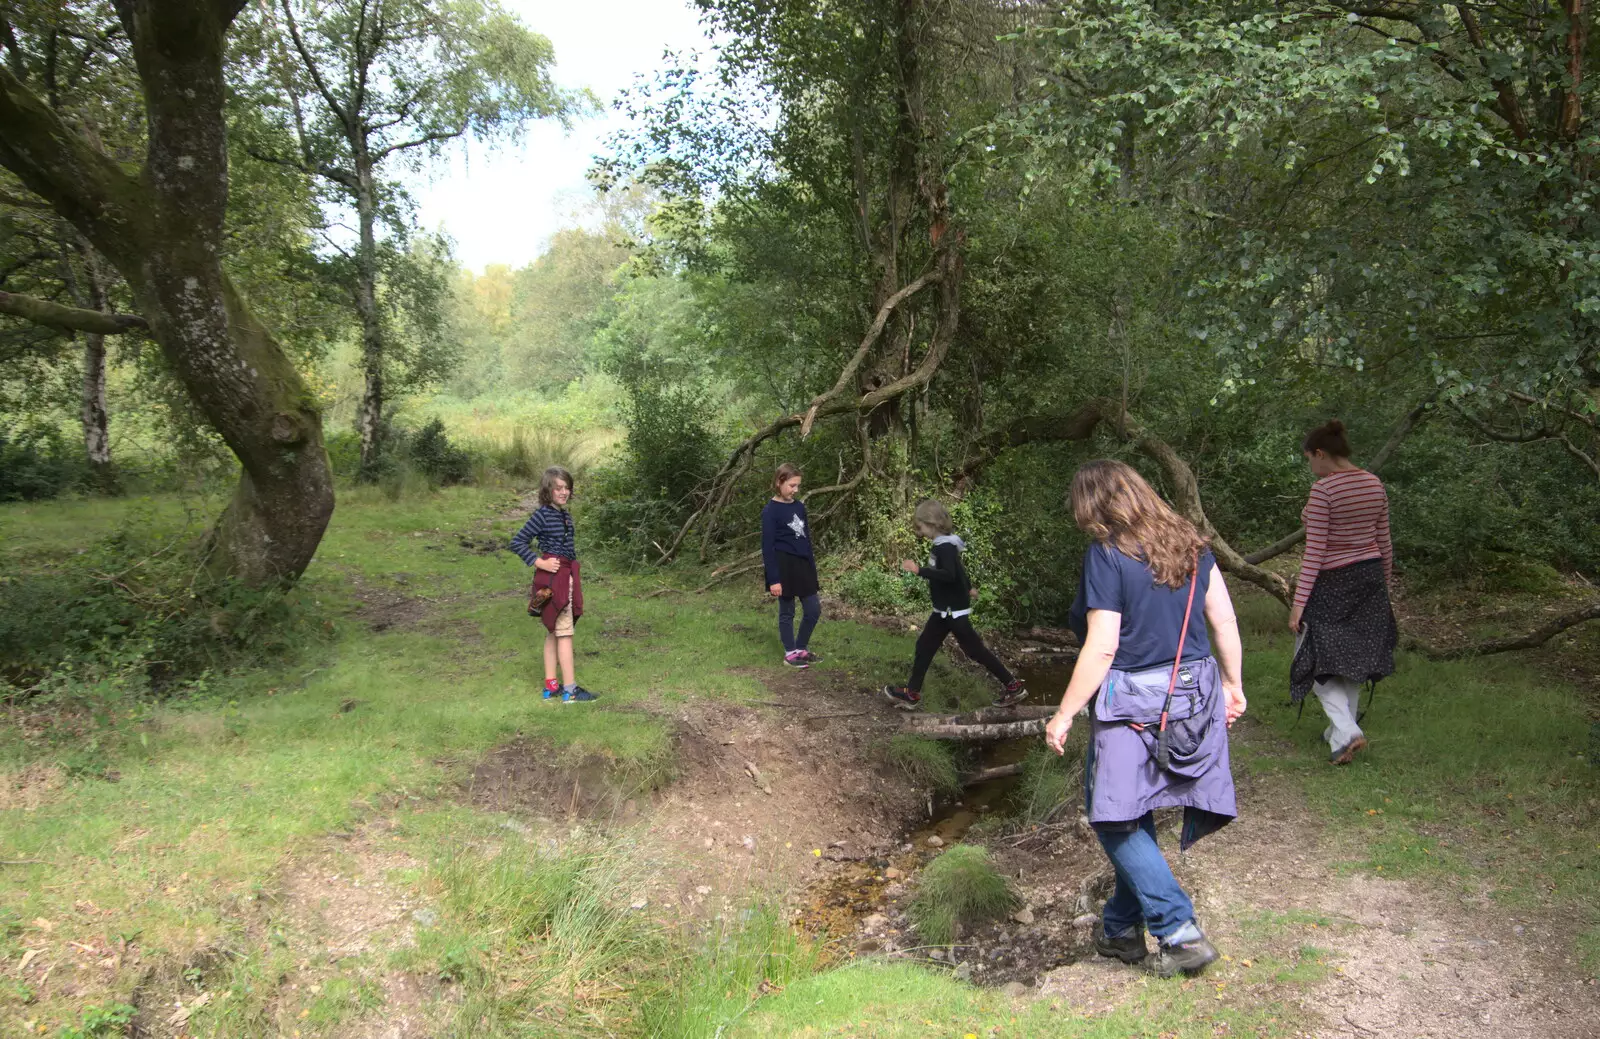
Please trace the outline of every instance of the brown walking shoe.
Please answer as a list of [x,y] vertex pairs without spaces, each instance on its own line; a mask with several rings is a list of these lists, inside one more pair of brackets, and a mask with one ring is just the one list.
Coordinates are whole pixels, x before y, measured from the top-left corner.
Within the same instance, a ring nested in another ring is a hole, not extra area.
[[1348,765],[1354,760],[1356,753],[1366,748],[1367,742],[1366,737],[1358,735],[1344,747],[1330,754],[1330,762],[1334,765],[1339,766]]

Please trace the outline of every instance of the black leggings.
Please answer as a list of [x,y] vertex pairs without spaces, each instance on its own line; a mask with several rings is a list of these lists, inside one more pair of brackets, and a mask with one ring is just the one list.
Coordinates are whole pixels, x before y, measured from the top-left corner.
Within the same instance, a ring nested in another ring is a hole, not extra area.
[[970,616],[948,617],[935,612],[929,618],[917,640],[914,661],[908,685],[909,690],[920,692],[927,671],[937,651],[948,635],[953,632],[959,644],[968,657],[985,668],[1004,685],[1009,685],[1015,680],[1013,675],[985,644],[970,622]]

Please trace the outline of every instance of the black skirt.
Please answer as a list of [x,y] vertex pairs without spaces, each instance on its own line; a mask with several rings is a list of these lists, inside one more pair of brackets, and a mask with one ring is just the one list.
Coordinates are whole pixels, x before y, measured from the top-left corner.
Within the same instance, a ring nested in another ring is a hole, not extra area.
[[1338,676],[1360,682],[1375,682],[1393,673],[1398,631],[1388,594],[1384,570],[1380,560],[1367,560],[1319,572],[1302,616],[1303,637],[1293,659],[1290,678],[1292,702],[1301,702],[1317,680]]
[[777,555],[780,583],[782,587],[782,596],[786,598],[793,597],[804,598],[817,594],[820,589],[814,559],[807,557],[802,557],[779,550]]

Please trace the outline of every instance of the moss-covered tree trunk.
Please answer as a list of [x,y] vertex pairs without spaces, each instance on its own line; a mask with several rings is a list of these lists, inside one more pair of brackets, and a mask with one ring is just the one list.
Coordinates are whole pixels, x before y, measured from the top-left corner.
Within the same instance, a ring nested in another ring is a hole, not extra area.
[[243,472],[235,496],[214,530],[214,566],[254,583],[295,579],[309,564],[333,510],[333,492],[317,406],[300,376],[266,328],[251,313],[221,269],[222,233],[228,190],[223,71],[226,30],[239,9],[233,0],[123,0],[116,8],[131,41],[148,114],[148,155],[139,176],[132,176],[65,124],[8,70],[0,70],[0,162],[46,200],[122,273],[155,340],[193,401],[239,459]]

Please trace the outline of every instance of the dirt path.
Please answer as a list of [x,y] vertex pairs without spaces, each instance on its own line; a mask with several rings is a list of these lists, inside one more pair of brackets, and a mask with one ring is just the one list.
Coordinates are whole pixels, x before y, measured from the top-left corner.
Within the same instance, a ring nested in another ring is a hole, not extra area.
[[[1589,1039],[1600,1034],[1600,987],[1579,975],[1569,954],[1570,941],[1532,923],[1522,925],[1491,903],[1458,904],[1419,881],[1382,879],[1363,872],[1341,872],[1336,864],[1360,857],[1362,849],[1349,839],[1330,835],[1285,785],[1260,782],[1240,772],[1241,818],[1191,851],[1176,867],[1214,943],[1235,962],[1267,959],[1303,968],[1299,984],[1246,988],[1232,998],[1283,998],[1302,1007],[1316,1037],[1403,1037],[1407,1039]],[[1065,1000],[1089,1012],[1107,1010],[1141,975],[1108,961],[1092,959],[1050,973],[1040,985],[1040,994]],[[1272,740],[1259,729],[1245,729],[1245,740]]]

